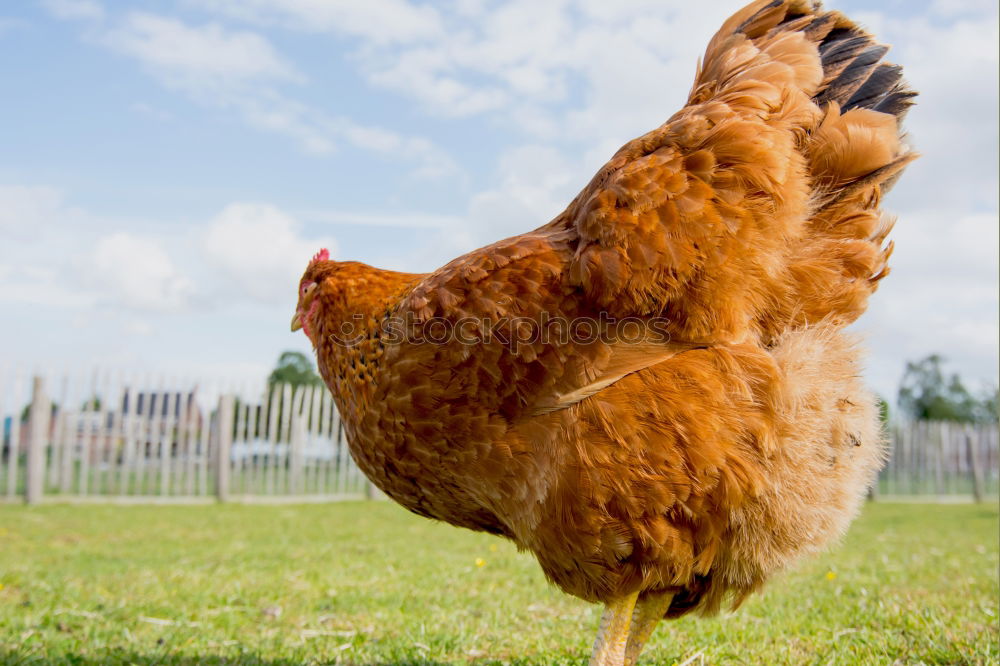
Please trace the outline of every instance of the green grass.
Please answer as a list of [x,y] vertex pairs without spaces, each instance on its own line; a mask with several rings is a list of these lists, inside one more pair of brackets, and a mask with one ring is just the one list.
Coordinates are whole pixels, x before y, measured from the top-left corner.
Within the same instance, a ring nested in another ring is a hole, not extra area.
[[[24,664],[242,664],[363,663],[408,664],[454,663],[585,664],[600,610],[547,586],[533,559],[500,540],[420,519],[385,501],[302,506],[0,506],[0,662]],[[660,627],[642,662],[672,665],[699,654],[690,664],[998,664],[998,512],[996,506],[870,504],[842,546],[779,577],[735,614],[709,619],[687,618]]]

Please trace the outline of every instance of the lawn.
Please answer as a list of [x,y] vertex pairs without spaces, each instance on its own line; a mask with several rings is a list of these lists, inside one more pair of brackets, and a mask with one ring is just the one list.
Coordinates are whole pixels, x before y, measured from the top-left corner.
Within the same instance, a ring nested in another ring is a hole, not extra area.
[[[533,559],[501,540],[420,519],[387,502],[354,502],[329,505],[277,506],[0,506],[0,662],[24,664],[261,664],[344,663],[417,664],[450,663],[585,664],[600,610],[547,586]],[[712,619],[685,618],[661,627],[646,651],[644,664],[998,664],[998,515],[997,506],[876,504],[868,506],[842,546],[781,576],[737,612]]]

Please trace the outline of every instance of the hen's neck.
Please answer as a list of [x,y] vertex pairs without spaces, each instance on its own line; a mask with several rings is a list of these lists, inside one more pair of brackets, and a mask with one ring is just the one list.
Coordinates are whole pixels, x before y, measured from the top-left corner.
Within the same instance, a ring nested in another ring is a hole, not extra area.
[[318,367],[325,382],[332,392],[342,417],[348,425],[358,423],[370,405],[378,381],[380,362],[384,351],[383,328],[400,300],[422,276],[381,270],[362,264],[344,265],[331,283],[329,290],[320,296],[321,302],[318,314],[314,322],[313,341],[316,350]]

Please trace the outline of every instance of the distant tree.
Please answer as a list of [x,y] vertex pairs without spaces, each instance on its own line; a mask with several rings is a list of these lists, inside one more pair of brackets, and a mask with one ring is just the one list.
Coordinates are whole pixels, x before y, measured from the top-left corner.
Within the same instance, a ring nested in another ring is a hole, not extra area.
[[880,395],[876,395],[877,402],[877,406],[880,422],[885,426],[888,424],[890,416],[890,410],[889,403]]
[[[294,389],[303,386],[324,386],[321,377],[316,373],[311,359],[303,353],[295,351],[285,351],[280,355],[276,366],[268,378],[268,388],[271,392],[277,384],[288,384]],[[272,392],[274,402],[273,407],[276,411],[276,423],[282,423],[285,406],[284,394],[279,390],[276,394]],[[269,415],[260,413],[261,406],[256,406],[255,411],[255,417],[262,420],[267,420]],[[310,427],[312,419],[308,420]]]
[[100,397],[95,394],[84,402],[81,406],[81,410],[86,411],[91,411],[96,412],[101,410],[102,406],[102,402]]
[[977,421],[988,422],[996,422],[1000,421],[1000,393],[997,386],[994,386],[982,392],[982,396],[979,401],[979,412],[977,416]]
[[995,407],[987,408],[987,404],[995,400],[996,392],[992,393],[992,398],[978,399],[967,389],[957,374],[946,375],[941,366],[945,360],[939,355],[933,354],[917,362],[908,362],[900,387],[898,401],[900,408],[914,419],[971,422],[987,420],[996,420]]
[[277,365],[268,378],[269,387],[279,383],[286,383],[295,387],[303,385],[322,385],[322,380],[315,371],[312,362],[305,354],[295,351],[285,351],[280,355]]
[[[28,403],[22,408],[20,416],[20,421],[24,423],[28,422],[30,417],[31,403]],[[59,410],[59,405],[54,401],[50,401],[50,413],[53,418]]]

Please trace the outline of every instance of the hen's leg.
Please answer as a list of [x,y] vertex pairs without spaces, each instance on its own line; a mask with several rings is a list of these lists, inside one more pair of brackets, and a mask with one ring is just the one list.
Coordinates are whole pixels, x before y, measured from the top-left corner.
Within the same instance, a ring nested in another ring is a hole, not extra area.
[[637,602],[631,621],[631,627],[625,653],[624,666],[633,666],[656,626],[669,608],[673,595],[669,592],[650,592]]
[[624,666],[626,644],[628,640],[631,618],[638,596],[638,592],[614,600],[606,604],[590,661],[590,666]]

